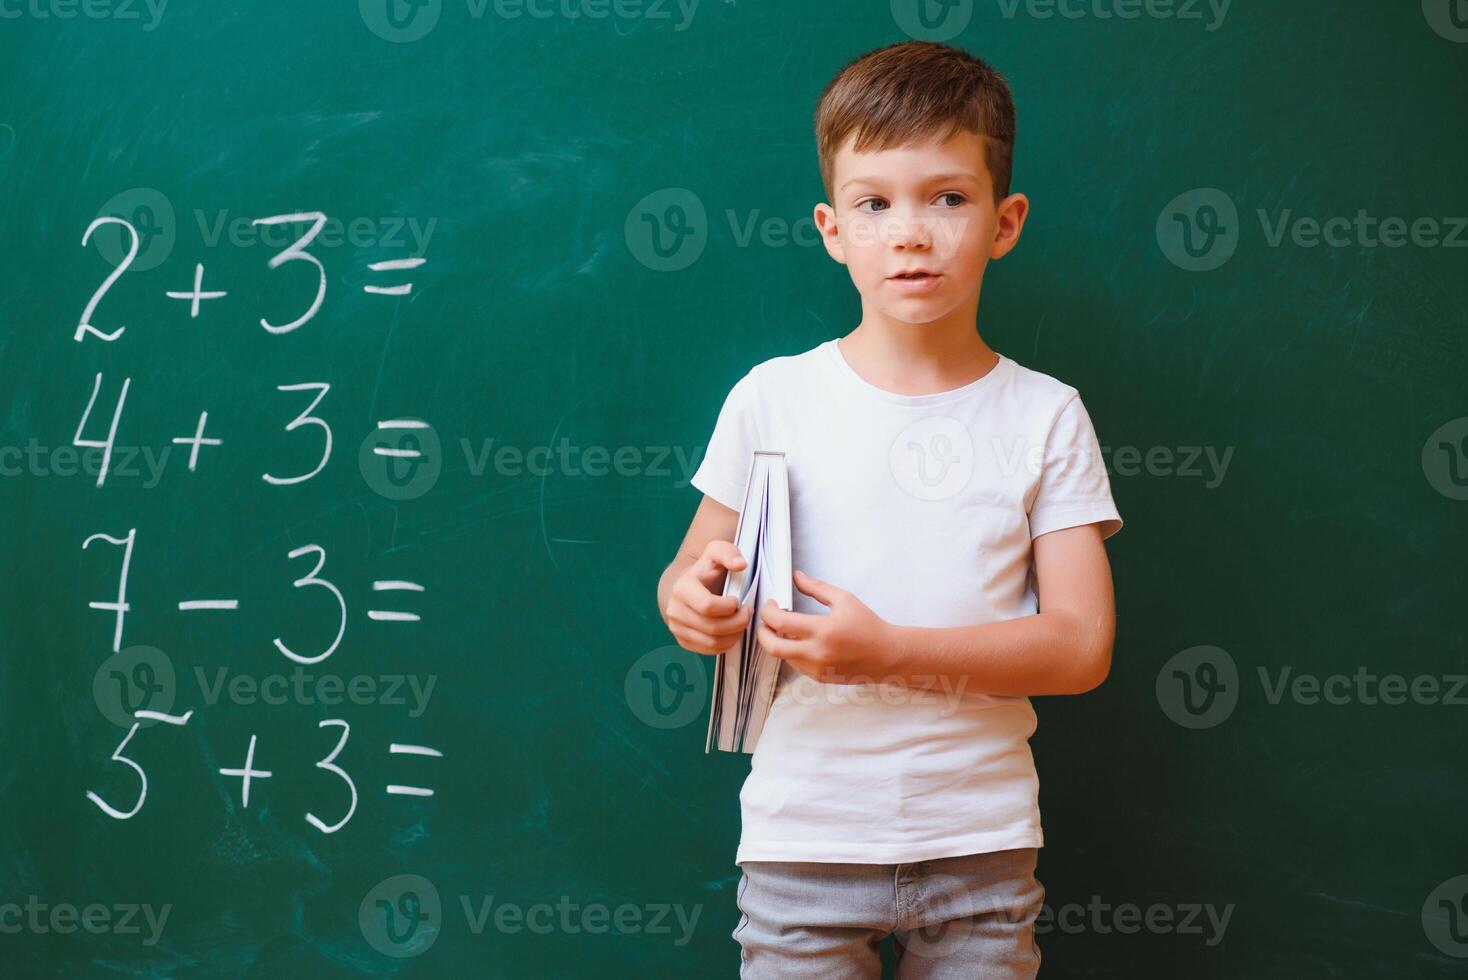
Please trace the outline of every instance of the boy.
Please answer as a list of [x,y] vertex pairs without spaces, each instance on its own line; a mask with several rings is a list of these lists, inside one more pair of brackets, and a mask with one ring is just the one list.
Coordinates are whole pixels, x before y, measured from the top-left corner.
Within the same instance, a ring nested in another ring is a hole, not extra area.
[[814,216],[829,255],[846,266],[861,297],[862,320],[846,337],[755,365],[730,390],[693,483],[704,495],[678,555],[659,580],[659,609],[682,648],[711,655],[734,646],[752,611],[719,594],[726,572],[746,565],[732,542],[752,451],[785,450],[789,467],[796,595],[792,612],[767,602],[757,640],[782,662],[780,683],[741,794],[743,828],[738,853],[742,977],[877,978],[882,938],[896,934],[899,977],[1033,978],[1041,961],[1033,930],[1045,891],[1033,875],[1041,836],[1037,777],[1028,742],[1036,723],[1028,695],[1083,693],[1102,683],[1109,670],[1114,632],[1113,589],[1103,540],[1121,528],[1091,421],[1075,389],[991,350],[975,330],[983,272],[1017,244],[1029,202],[1008,190],[1016,121],[1007,82],[982,61],[944,44],[909,42],[873,51],[844,67],[821,96],[814,123],[826,196]]

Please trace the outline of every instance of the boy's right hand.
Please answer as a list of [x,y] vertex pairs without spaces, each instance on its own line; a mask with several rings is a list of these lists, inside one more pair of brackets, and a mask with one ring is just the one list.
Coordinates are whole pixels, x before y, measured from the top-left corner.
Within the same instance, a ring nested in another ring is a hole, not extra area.
[[752,604],[740,607],[736,596],[719,594],[727,572],[743,569],[746,563],[736,546],[730,541],[710,540],[699,558],[682,572],[674,583],[665,613],[665,621],[681,647],[690,651],[710,655],[721,653],[737,645],[752,615]]

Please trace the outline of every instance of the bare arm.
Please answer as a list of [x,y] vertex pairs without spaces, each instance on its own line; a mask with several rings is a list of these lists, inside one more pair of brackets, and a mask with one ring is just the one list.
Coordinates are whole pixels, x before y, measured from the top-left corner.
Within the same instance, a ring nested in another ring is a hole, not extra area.
[[763,647],[819,681],[851,683],[843,678],[883,678],[917,687],[946,676],[957,690],[1008,696],[1082,693],[1099,685],[1109,673],[1115,628],[1114,596],[1110,570],[1099,525],[1091,524],[1041,534],[1032,544],[1040,611],[1033,615],[971,626],[938,628],[898,626],[880,619],[853,594],[797,572],[796,586],[831,608],[828,616],[781,611],[770,602],[762,612],[759,639]]
[[906,676],[941,675],[965,679],[965,690],[1001,695],[1079,694],[1097,687],[1109,673],[1115,630],[1114,592],[1109,563],[1098,525],[1090,524],[1041,534],[1032,544],[1040,612],[1013,619],[957,628],[893,627],[895,673]]

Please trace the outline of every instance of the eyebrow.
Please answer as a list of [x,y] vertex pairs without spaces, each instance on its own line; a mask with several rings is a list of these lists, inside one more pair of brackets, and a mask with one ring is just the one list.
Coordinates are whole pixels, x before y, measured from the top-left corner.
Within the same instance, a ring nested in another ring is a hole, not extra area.
[[[975,174],[968,172],[953,172],[930,176],[923,181],[928,184],[946,182],[957,180],[969,180],[977,182],[978,178]],[[872,177],[857,177],[843,183],[839,189],[843,191],[853,184],[870,184],[874,186],[880,186],[884,183],[883,179]]]

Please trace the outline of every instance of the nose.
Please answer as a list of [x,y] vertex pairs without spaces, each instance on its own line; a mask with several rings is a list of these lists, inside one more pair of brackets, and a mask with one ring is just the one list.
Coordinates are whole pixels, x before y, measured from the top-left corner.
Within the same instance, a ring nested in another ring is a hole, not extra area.
[[884,226],[887,242],[891,247],[903,250],[926,250],[932,246],[932,231],[925,217],[914,213],[893,211],[889,211]]

